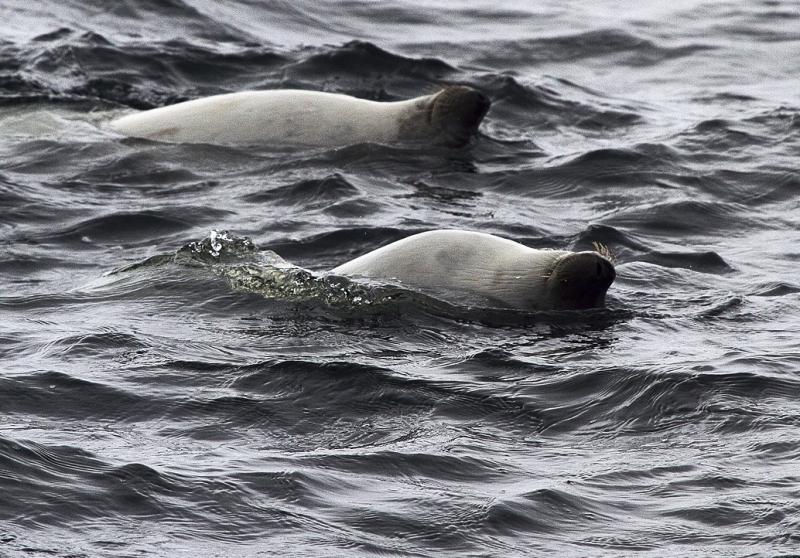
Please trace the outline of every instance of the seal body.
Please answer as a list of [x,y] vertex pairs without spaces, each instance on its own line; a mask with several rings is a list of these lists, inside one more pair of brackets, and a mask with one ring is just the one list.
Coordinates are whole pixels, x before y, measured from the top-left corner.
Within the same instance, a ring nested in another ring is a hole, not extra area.
[[410,288],[480,297],[501,306],[528,310],[583,309],[603,306],[607,290],[615,278],[614,266],[607,258],[597,252],[577,252],[533,249],[513,241],[485,233],[457,230],[435,230],[414,235],[390,244],[336,267],[330,272],[337,275],[355,276],[394,281]]
[[125,135],[159,141],[174,142],[248,145],[261,144],[284,145],[335,146],[366,142],[387,143],[402,141],[423,141],[455,146],[463,145],[474,135],[490,104],[488,97],[468,87],[451,86],[436,94],[398,102],[377,102],[334,93],[299,90],[246,91],[198,99],[124,116],[110,122],[111,129]]

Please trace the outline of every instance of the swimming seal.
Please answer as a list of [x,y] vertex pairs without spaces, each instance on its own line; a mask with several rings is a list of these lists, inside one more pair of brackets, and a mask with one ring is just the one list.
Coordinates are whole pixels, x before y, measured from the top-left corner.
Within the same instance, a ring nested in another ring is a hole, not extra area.
[[368,253],[332,269],[331,274],[397,281],[402,285],[412,288],[481,297],[501,306],[518,309],[560,310],[602,307],[605,302],[605,295],[616,275],[613,264],[603,255],[591,251],[577,252],[534,249],[510,240],[484,233],[459,230],[435,230],[413,235]]
[[379,102],[361,99],[341,94],[300,90],[247,91],[202,98],[124,116],[110,122],[110,129],[128,136],[170,142],[252,145],[262,144],[277,145],[339,146],[365,142],[385,143],[402,142],[425,142],[457,147],[464,146],[476,132],[490,105],[490,100],[480,92],[465,86],[450,86],[435,94],[397,102]]

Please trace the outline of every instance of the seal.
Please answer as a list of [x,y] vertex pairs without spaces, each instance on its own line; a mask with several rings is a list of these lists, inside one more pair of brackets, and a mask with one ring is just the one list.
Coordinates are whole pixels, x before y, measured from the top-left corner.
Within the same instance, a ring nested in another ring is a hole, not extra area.
[[370,252],[331,270],[330,274],[394,281],[413,289],[452,293],[485,299],[499,306],[524,310],[564,310],[603,307],[606,293],[616,276],[614,266],[606,256],[592,251],[577,252],[534,249],[513,241],[485,233],[460,230],[434,230],[413,235]]
[[490,100],[480,92],[465,86],[450,86],[435,94],[397,102],[377,102],[334,93],[299,90],[246,91],[203,98],[127,115],[109,122],[111,129],[124,135],[166,142],[247,145],[300,145],[332,147],[367,142],[383,143],[406,142],[424,142],[456,147],[464,146],[476,132],[490,105]]

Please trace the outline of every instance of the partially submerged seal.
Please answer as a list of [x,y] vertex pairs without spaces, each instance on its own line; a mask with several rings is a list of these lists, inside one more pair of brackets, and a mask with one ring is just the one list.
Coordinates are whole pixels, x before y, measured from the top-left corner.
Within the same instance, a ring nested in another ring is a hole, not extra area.
[[415,289],[443,291],[481,297],[501,306],[518,309],[558,310],[595,308],[604,306],[606,292],[616,276],[614,266],[606,255],[591,251],[577,252],[533,249],[513,241],[485,233],[457,230],[434,230],[410,236],[356,258],[331,270],[331,274],[397,281],[402,285]]
[[463,146],[475,134],[490,105],[490,100],[480,92],[465,86],[450,86],[435,94],[397,102],[377,102],[334,93],[299,90],[246,91],[203,98],[127,115],[112,121],[109,128],[125,135],[159,141],[174,142],[248,145],[252,144],[328,146],[336,146],[367,142],[383,143],[404,142],[427,142],[455,147]]

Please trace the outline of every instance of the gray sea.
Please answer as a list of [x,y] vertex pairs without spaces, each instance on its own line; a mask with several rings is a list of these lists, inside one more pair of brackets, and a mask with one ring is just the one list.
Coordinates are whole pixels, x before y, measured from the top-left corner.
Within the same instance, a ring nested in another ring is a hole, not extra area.
[[[800,556],[800,3],[793,1],[554,2],[261,2],[254,0],[1,0],[0,33],[0,557],[518,557]],[[112,116],[223,92],[281,88],[324,90],[385,102],[430,94],[450,84],[469,84],[493,101],[478,135],[466,148],[364,144],[325,149],[168,144],[119,137],[103,126]],[[485,308],[387,284],[350,282],[323,274],[344,261],[409,235],[438,227],[486,231],[533,247],[583,250],[602,242],[614,255],[617,273],[605,310],[542,313]]]

